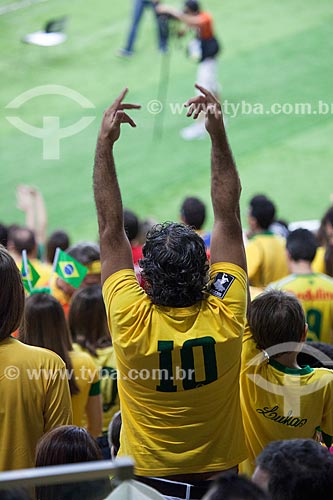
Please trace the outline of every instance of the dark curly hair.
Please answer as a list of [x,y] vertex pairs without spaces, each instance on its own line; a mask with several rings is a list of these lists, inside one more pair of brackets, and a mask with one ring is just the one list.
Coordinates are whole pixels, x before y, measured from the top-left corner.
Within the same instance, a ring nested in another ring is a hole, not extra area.
[[203,299],[204,291],[208,281],[208,271],[209,267],[204,243],[202,239],[194,230],[183,224],[168,222],[154,226],[147,235],[147,239],[143,249],[143,258],[139,263],[142,269],[142,273],[145,283],[145,290],[154,304],[172,307],[188,307]]

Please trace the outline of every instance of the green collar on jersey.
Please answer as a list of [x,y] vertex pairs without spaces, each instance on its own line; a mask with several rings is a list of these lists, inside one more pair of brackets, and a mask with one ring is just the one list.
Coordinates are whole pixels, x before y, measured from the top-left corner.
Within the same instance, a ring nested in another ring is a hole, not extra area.
[[311,373],[315,370],[309,366],[308,365],[302,368],[289,368],[284,365],[273,359],[269,359],[269,364],[274,368],[286,374],[293,375],[306,375]]

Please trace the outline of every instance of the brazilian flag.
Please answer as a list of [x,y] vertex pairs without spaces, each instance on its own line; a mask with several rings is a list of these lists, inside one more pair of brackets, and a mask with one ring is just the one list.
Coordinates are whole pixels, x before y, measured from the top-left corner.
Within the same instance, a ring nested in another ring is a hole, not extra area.
[[69,284],[78,289],[82,282],[88,271],[87,267],[82,264],[72,257],[59,249],[58,252],[58,257],[54,268],[59,277]]
[[24,287],[29,294],[38,281],[40,277],[40,276],[29,260],[27,258],[26,263],[26,270],[25,267],[23,259],[22,261],[21,274]]

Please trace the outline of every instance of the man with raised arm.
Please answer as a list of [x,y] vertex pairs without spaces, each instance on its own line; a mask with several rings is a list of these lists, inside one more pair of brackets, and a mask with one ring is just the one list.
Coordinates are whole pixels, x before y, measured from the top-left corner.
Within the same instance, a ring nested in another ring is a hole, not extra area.
[[115,142],[119,139],[123,122],[136,126],[126,111],[139,106],[123,103],[127,88],[104,114],[97,144],[94,174],[94,190],[98,216],[101,250],[103,293],[117,359],[119,375],[118,385],[122,412],[122,425],[120,454],[132,456],[136,464],[136,474],[141,477],[154,476],[161,479],[149,480],[160,492],[173,496],[179,496],[179,484],[172,492],[173,484],[164,480],[185,481],[193,485],[192,496],[200,483],[205,489],[216,474],[222,471],[236,470],[238,464],[246,457],[239,399],[239,380],[241,348],[246,309],[246,265],[239,211],[240,183],[235,165],[226,137],[220,105],[213,95],[198,85],[201,95],[187,101],[188,116],[196,119],[203,110],[206,115],[206,127],[212,142],[211,171],[211,193],[214,215],[214,222],[211,240],[211,267],[207,261],[205,247],[202,239],[189,226],[177,223],[165,223],[154,227],[148,234],[141,262],[145,291],[139,286],[133,268],[131,248],[124,230],[122,201],[116,173],[113,152]]

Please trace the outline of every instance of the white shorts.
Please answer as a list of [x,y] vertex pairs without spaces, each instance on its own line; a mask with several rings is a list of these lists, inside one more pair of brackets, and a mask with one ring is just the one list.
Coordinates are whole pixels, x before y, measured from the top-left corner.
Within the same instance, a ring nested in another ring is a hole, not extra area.
[[197,78],[197,83],[211,92],[216,95],[218,95],[220,91],[220,86],[218,82],[217,69],[218,69],[217,58],[208,58],[203,61],[199,63],[198,67]]

